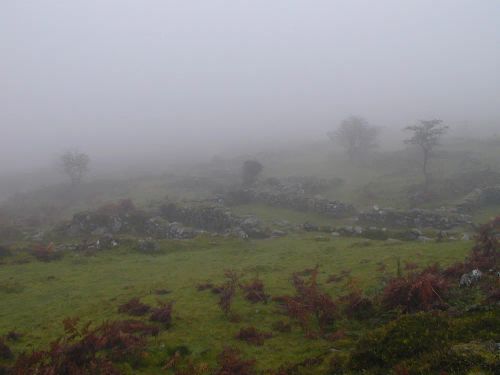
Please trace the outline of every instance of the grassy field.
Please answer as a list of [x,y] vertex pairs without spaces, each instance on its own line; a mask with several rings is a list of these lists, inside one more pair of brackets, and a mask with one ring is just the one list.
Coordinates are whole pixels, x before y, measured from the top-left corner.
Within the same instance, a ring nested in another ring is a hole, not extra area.
[[[251,304],[238,295],[232,308],[242,318],[240,323],[229,323],[217,305],[218,297],[209,291],[197,292],[196,285],[210,280],[216,283],[222,282],[224,270],[233,268],[248,280],[258,275],[264,282],[267,293],[277,296],[292,292],[290,277],[293,272],[320,265],[319,283],[334,297],[345,292],[345,284],[326,284],[328,275],[351,269],[351,276],[371,295],[379,288],[382,274],[376,270],[380,262],[387,264],[387,272],[394,274],[396,270],[396,260],[417,262],[422,265],[438,262],[445,265],[464,258],[471,246],[470,242],[425,243],[408,242],[393,244],[380,241],[365,241],[357,239],[323,239],[311,234],[296,234],[280,239],[247,241],[217,237],[207,237],[186,241],[163,241],[161,245],[165,254],[152,256],[141,254],[126,245],[88,257],[68,252],[61,260],[48,263],[33,261],[23,264],[13,264],[23,256],[18,255],[0,265],[0,333],[15,330],[24,334],[23,338],[12,347],[17,352],[43,347],[62,332],[62,320],[67,317],[80,317],[82,322],[100,322],[129,316],[117,313],[118,306],[133,297],[140,297],[143,302],[154,305],[159,301],[174,301],[173,323],[171,328],[162,332],[158,338],[152,339],[149,349],[152,364],[168,357],[168,350],[178,345],[187,346],[195,359],[213,363],[218,352],[227,344],[241,348],[247,356],[255,358],[260,369],[275,368],[287,362],[294,363],[331,349],[350,345],[349,339],[333,343],[322,340],[307,340],[299,327],[294,327],[290,333],[277,333],[261,347],[250,346],[234,338],[240,327],[254,325],[265,331],[271,331],[273,322],[285,318],[278,314],[276,303]],[[348,337],[354,338],[362,331],[354,322],[340,322],[336,325],[347,327]],[[133,372],[157,374],[158,368],[152,365]],[[154,294],[157,289],[168,289],[171,293],[161,296]]]

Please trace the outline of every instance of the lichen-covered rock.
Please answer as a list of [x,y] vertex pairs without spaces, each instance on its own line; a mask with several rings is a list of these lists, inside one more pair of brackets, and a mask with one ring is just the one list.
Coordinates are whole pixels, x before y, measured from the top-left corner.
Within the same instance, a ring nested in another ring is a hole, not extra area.
[[477,188],[465,196],[461,202],[457,205],[457,209],[461,212],[466,212],[468,213],[485,206],[491,205],[495,205],[500,204],[500,185],[490,186],[481,188]]
[[478,282],[482,277],[482,273],[479,269],[475,269],[470,272],[471,273],[466,273],[461,276],[459,283],[460,287],[469,287]]

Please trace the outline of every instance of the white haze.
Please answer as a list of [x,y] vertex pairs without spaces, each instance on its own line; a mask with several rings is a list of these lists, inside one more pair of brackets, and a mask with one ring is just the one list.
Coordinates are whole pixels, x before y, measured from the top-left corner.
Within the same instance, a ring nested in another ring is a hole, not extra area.
[[47,166],[62,151],[75,148],[89,153],[95,163],[131,163],[157,159],[169,164],[185,160],[200,160],[225,152],[248,152],[265,147],[280,147],[288,142],[325,140],[325,133],[345,117],[355,113],[364,116],[373,124],[383,126],[388,137],[399,138],[401,128],[421,118],[440,118],[473,135],[487,134],[500,126],[500,0],[329,1],[257,0],[250,1],[84,0],[0,0],[0,175],[7,172]]

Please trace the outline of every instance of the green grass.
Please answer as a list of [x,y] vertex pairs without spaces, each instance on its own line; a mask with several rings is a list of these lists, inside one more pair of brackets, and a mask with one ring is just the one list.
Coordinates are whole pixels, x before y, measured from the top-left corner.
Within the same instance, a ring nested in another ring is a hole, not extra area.
[[[102,252],[92,258],[68,252],[62,260],[50,263],[32,262],[25,264],[13,264],[12,260],[0,265],[0,334],[15,330],[25,334],[22,340],[13,346],[16,352],[44,347],[62,331],[61,322],[64,318],[78,316],[83,322],[92,321],[98,323],[108,319],[129,318],[117,313],[117,307],[132,297],[141,297],[142,301],[154,305],[158,301],[175,301],[172,327],[160,334],[159,338],[151,341],[150,349],[152,358],[166,359],[168,347],[187,345],[196,359],[211,362],[224,345],[233,345],[241,348],[246,356],[256,358],[260,368],[275,368],[286,362],[295,363],[330,349],[334,344],[321,340],[307,340],[297,326],[289,333],[276,334],[261,347],[254,347],[238,341],[233,337],[242,326],[253,325],[270,332],[272,323],[283,318],[276,314],[276,304],[249,304],[239,294],[234,304],[234,311],[242,317],[241,323],[229,323],[217,306],[217,296],[208,291],[198,292],[195,285],[210,280],[217,283],[222,282],[224,270],[232,268],[244,274],[244,280],[257,275],[264,281],[268,293],[274,296],[292,292],[289,277],[294,272],[320,264],[319,281],[330,294],[339,295],[345,291],[344,284],[325,284],[328,275],[347,269],[352,270],[352,275],[364,289],[373,292],[380,285],[376,262],[385,262],[389,272],[395,272],[397,257],[423,265],[438,262],[444,265],[463,258],[471,246],[469,242],[430,243],[424,244],[409,242],[394,245],[376,241],[364,242],[354,239],[334,239],[319,242],[314,234],[295,234],[281,239],[250,241],[209,237],[186,241],[162,241],[163,255],[151,256],[140,254],[127,247]],[[164,296],[155,296],[154,289],[169,289],[171,293]],[[144,367],[143,373],[157,373],[158,369]]]

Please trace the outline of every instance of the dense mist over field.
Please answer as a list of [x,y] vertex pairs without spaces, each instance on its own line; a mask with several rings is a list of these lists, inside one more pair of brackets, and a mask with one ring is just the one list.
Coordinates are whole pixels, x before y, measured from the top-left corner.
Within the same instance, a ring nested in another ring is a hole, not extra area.
[[500,41],[500,4],[496,1],[251,1],[211,1],[207,2],[95,0],[54,1],[5,0],[0,6],[0,125],[1,129],[0,174],[51,167],[59,154],[68,149],[79,149],[90,154],[95,165],[123,166],[145,164],[153,160],[162,166],[188,160],[203,160],[224,152],[242,153],[290,146],[290,142],[327,140],[325,134],[346,117],[354,114],[364,116],[371,123],[383,128],[383,143],[402,139],[401,128],[423,118],[441,118],[456,131],[476,136],[489,134],[499,127]]

